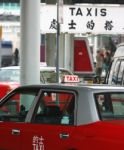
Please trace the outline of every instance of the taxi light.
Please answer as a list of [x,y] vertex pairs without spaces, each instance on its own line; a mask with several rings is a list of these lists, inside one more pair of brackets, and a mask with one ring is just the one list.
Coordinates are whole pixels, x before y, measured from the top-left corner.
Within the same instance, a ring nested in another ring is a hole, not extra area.
[[66,83],[71,83],[69,82],[73,83],[77,83],[80,82],[79,77],[76,75],[64,75],[63,78],[63,82]]

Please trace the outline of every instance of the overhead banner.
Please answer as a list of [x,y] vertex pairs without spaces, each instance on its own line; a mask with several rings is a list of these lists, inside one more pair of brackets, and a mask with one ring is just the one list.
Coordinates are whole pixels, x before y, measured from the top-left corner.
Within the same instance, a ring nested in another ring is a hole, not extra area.
[[[124,34],[124,16],[123,18],[124,10],[124,5],[120,6],[98,5],[63,5],[63,24],[61,24],[60,28],[60,32],[63,33],[83,33],[102,34]],[[45,5],[41,5],[41,33],[56,33],[57,27],[57,6],[55,5],[47,5],[43,4]]]

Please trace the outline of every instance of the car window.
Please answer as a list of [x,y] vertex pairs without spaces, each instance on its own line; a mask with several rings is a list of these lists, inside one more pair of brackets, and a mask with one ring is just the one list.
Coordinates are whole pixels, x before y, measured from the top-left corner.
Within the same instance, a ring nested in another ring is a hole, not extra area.
[[112,84],[121,85],[122,85],[123,78],[124,72],[124,60],[117,60],[117,61],[114,68],[111,69],[113,69],[112,80]]
[[105,78],[103,83],[109,84],[108,83],[110,79],[111,81],[111,74],[110,73],[113,65],[113,61],[112,61],[109,66],[108,71],[106,73]]
[[96,101],[97,109],[102,120],[115,120],[120,119],[118,120],[124,119],[124,93],[99,93],[101,94],[96,94],[95,97]]
[[[16,82],[20,83],[20,69],[1,69],[0,72],[0,82],[7,81],[12,82]],[[41,70],[40,73],[40,79],[41,83],[55,83],[56,81],[56,68],[55,70],[51,69],[53,70]],[[62,69],[61,68],[59,72],[60,78],[61,81],[63,77],[63,75],[71,75],[72,73],[67,70]]]
[[56,92],[48,92],[44,91],[42,96],[39,101],[38,107],[37,107],[35,116],[33,121],[34,123],[47,124],[54,124],[69,125],[73,125],[74,123],[74,112],[75,98],[74,94],[70,93]]
[[118,78],[118,74],[120,67],[120,61],[119,59],[116,63],[114,68],[113,69],[112,80],[112,84],[117,84]]
[[19,82],[20,80],[20,71],[17,69],[1,69],[0,72],[0,81],[6,81],[15,82]]
[[[41,73],[40,73],[46,84],[47,83],[55,83],[56,81],[56,70],[44,70],[46,71],[41,71]],[[71,75],[71,73],[69,71],[65,70],[60,70],[59,72],[60,80],[62,80],[63,76],[66,75]]]
[[124,60],[121,60],[120,68],[118,74],[118,78],[117,83],[118,85],[122,85],[122,83],[124,72]]
[[26,116],[32,104],[35,99],[36,95],[36,93],[27,92],[23,93],[24,92],[19,92],[15,94],[9,98],[8,99],[6,102],[2,101],[2,103],[0,107],[0,121],[16,122],[24,122],[26,118]]
[[123,46],[119,46],[121,47],[118,47],[115,53],[115,56],[118,57],[122,56],[124,49],[124,47]]

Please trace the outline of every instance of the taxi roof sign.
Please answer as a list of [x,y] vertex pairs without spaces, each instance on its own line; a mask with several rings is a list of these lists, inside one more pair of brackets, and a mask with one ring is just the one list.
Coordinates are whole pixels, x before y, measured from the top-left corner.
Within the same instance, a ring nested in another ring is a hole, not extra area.
[[76,83],[80,82],[79,77],[76,75],[64,75],[63,78],[63,82],[66,83]]

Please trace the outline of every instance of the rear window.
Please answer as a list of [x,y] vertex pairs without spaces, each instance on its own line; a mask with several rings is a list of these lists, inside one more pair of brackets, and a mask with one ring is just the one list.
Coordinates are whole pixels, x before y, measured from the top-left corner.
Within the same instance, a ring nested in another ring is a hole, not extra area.
[[102,120],[122,120],[120,119],[124,120],[124,93],[98,93],[100,94],[95,94],[95,98],[98,112],[100,117],[101,117]]

